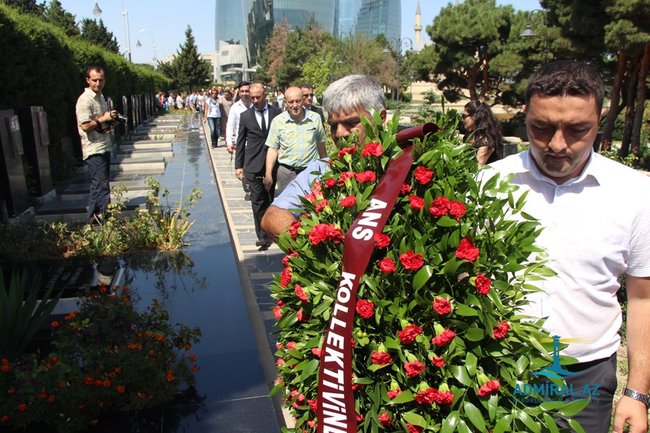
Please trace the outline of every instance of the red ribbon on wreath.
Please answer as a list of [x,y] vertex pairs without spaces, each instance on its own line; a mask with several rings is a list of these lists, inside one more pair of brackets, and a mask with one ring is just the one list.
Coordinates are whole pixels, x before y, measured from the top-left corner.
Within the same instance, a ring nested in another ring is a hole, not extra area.
[[[355,220],[345,236],[342,266],[342,273],[321,353],[318,386],[318,418],[317,429],[318,433],[357,433],[355,404],[352,388],[352,330],[359,282],[365,272],[374,249],[374,234],[381,233],[386,222],[392,211],[401,188],[413,163],[412,146],[408,145],[398,157],[391,161],[370,199],[370,204]],[[398,143],[409,143],[414,138],[436,131],[438,127],[431,123],[405,129],[399,132],[396,137]]]

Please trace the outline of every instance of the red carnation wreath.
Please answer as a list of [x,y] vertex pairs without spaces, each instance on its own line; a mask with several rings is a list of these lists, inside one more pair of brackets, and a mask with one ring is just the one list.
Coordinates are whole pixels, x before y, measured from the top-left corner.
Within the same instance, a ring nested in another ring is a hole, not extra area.
[[[558,431],[554,419],[574,416],[586,403],[580,400],[569,403],[523,401],[514,391],[518,383],[550,363],[551,340],[538,321],[523,317],[516,312],[526,301],[525,294],[537,290],[532,283],[551,274],[534,242],[541,229],[536,221],[521,212],[522,202],[514,202],[507,181],[496,177],[479,183],[474,153],[456,137],[457,115],[453,113],[439,118],[440,130],[413,145],[413,162],[382,231],[373,235],[370,262],[361,276],[355,305],[352,334],[351,386],[353,419],[358,432],[463,432]],[[357,217],[367,210],[376,188],[390,164],[404,153],[396,139],[397,119],[383,127],[377,118],[366,124],[367,143],[345,145],[330,157],[329,171],[314,183],[312,192],[302,199],[306,211],[281,237],[279,244],[286,253],[283,271],[271,286],[272,296],[278,301],[273,311],[277,324],[278,382],[273,392],[282,392],[288,409],[296,420],[292,432],[317,432],[320,414],[329,413],[330,432],[347,431],[333,401],[318,401],[319,365],[325,360],[324,339],[332,318],[340,282],[345,236]],[[569,419],[570,425],[581,430],[575,421]]]

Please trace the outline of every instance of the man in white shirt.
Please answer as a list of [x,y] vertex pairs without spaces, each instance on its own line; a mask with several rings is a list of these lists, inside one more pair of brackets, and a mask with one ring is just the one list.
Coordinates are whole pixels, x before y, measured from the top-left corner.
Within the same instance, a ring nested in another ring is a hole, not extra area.
[[[239,83],[238,90],[239,100],[233,104],[230,110],[226,126],[226,143],[228,152],[234,153],[236,149],[238,130],[239,132],[239,123],[241,114],[252,106],[252,102],[250,96],[250,82],[244,81]],[[245,192],[245,199],[250,200],[251,195],[249,186],[245,179],[242,179],[242,185]]]
[[558,274],[542,283],[543,292],[534,295],[522,313],[547,319],[544,324],[551,334],[571,342],[561,353],[577,358],[578,364],[562,366],[572,373],[564,378],[575,389],[597,385],[597,394],[576,418],[587,432],[608,432],[614,392],[616,388],[616,352],[621,341],[618,333],[622,320],[621,311],[616,294],[619,288],[619,276],[625,275],[628,300],[627,319],[628,380],[624,394],[616,405],[613,432],[622,433],[624,424],[629,424],[630,433],[647,432],[647,396],[650,386],[650,218],[650,177],[594,153],[593,146],[598,129],[603,99],[603,84],[597,72],[585,63],[574,61],[557,61],[545,66],[530,79],[526,93],[526,124],[530,145],[528,150],[492,164],[492,168],[503,174],[515,174],[512,183],[519,185],[518,194],[527,193],[525,211],[539,220],[544,228],[536,243],[547,250],[551,268]]

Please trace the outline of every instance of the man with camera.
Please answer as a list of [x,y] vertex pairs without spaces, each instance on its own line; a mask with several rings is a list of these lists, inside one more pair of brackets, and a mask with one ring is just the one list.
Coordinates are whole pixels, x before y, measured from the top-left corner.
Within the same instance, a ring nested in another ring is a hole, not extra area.
[[89,199],[87,214],[87,220],[90,224],[100,222],[104,218],[110,199],[109,175],[110,171],[110,153],[113,146],[111,128],[119,122],[121,117],[116,110],[109,110],[107,102],[102,93],[105,83],[104,72],[102,68],[97,66],[91,66],[86,71],[86,81],[88,86],[76,101],[76,114],[79,134],[81,138],[82,154],[90,180]]

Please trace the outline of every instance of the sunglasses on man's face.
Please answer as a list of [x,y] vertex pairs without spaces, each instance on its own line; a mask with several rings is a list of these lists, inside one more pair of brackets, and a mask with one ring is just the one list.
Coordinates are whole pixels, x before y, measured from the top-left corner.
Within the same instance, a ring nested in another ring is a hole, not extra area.
[[304,92],[303,97],[313,97],[314,95],[314,93],[305,93]]

